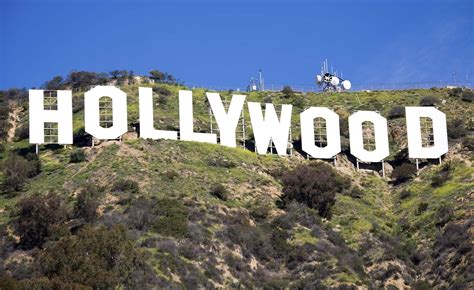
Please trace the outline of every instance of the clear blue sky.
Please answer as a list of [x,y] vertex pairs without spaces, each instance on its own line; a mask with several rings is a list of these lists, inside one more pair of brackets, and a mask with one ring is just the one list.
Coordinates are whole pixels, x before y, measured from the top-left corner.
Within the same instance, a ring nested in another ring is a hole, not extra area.
[[215,1],[96,1],[0,0],[0,88],[37,86],[56,75],[65,75],[72,70],[108,72],[114,69],[127,69],[139,74],[147,74],[149,70],[156,68],[173,74],[187,83],[211,86],[246,86],[250,77],[257,75],[259,67],[263,69],[266,83],[311,85],[323,59],[327,58],[355,84],[449,81],[453,79],[452,73],[457,72],[457,79],[474,81],[474,1],[388,1]]

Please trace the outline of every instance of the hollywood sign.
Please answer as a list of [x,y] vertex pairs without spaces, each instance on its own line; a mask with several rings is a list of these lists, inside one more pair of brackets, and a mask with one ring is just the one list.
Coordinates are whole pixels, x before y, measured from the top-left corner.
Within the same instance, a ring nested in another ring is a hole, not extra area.
[[[114,86],[98,86],[86,92],[84,96],[84,115],[85,131],[99,140],[115,139],[127,132],[127,94]],[[447,127],[445,114],[433,107],[405,107],[409,158],[437,159],[448,151]],[[310,107],[300,114],[302,150],[314,158],[331,158],[341,152],[339,116],[330,109],[322,107]],[[349,117],[350,152],[362,162],[380,162],[389,155],[387,120],[378,113],[370,111],[357,111]],[[44,90],[29,90],[29,115],[30,144],[44,144],[44,122],[58,123],[58,144],[73,144],[73,134],[72,92],[68,90],[57,91],[57,110],[44,110]],[[270,141],[274,144],[276,151],[279,155],[286,155],[292,114],[292,105],[282,104],[280,117],[272,104],[266,103],[264,113],[259,102],[247,102],[257,153],[266,155]],[[219,128],[219,139],[221,146],[236,147],[236,130],[247,96],[234,94],[227,111],[218,93],[206,93],[212,111]],[[185,141],[195,141],[217,144],[217,134],[193,132],[193,99],[191,91],[179,90],[179,139]],[[153,124],[153,97],[151,88],[139,87],[139,115],[140,137],[147,139],[178,139],[178,131],[156,130]],[[105,96],[110,97],[112,101],[113,125],[108,128],[100,126],[99,99]],[[432,122],[434,145],[427,147],[422,145],[420,118],[430,118]],[[327,145],[323,147],[315,145],[314,118],[323,118],[326,123],[326,133]],[[363,122],[371,122],[374,126],[373,130],[376,149],[370,151],[363,148]]]

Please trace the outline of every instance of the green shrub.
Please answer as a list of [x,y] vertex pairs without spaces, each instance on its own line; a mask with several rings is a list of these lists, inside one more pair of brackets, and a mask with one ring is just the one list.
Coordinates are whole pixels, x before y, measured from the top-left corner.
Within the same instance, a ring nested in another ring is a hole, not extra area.
[[23,140],[29,138],[29,127],[28,123],[24,123],[26,124],[20,124],[16,129],[15,134],[15,138],[18,140]]
[[436,187],[438,187],[442,185],[448,180],[452,177],[451,176],[453,169],[450,162],[446,162],[441,168],[431,179],[431,186]]
[[400,194],[400,199],[404,199],[408,198],[411,194],[411,192],[409,190],[405,189],[401,191]]
[[141,231],[146,231],[153,223],[155,218],[156,218],[153,212],[153,205],[151,200],[141,196],[133,202],[133,203],[126,211],[126,223],[133,228],[137,229]]
[[468,102],[474,102],[474,91],[466,91],[462,93],[462,100]]
[[88,286],[94,289],[115,289],[119,288],[130,289],[134,282],[132,276],[134,271],[145,271],[145,266],[144,257],[137,251],[132,242],[127,238],[127,234],[124,227],[120,225],[116,225],[109,229],[103,227],[95,228],[87,226],[80,230],[78,234],[65,237],[46,248],[41,254],[40,260],[42,273],[47,277],[54,277],[62,282],[75,283]]
[[449,138],[454,139],[458,139],[467,135],[467,130],[465,127],[464,121],[461,119],[455,119],[448,122],[447,127],[448,134]]
[[70,154],[70,163],[78,163],[82,162],[86,160],[86,156],[84,151],[81,149],[74,149]]
[[10,277],[6,276],[0,276],[0,289],[19,290],[21,289],[19,283],[14,279]]
[[221,184],[214,184],[212,187],[211,185],[210,194],[213,196],[219,199],[224,201],[228,199],[227,198],[228,193],[226,187]]
[[208,165],[216,167],[231,168],[237,167],[236,166],[235,162],[224,157],[220,156],[217,157],[211,158],[210,157],[207,161]]
[[58,195],[52,194],[48,194],[43,196],[39,195],[35,195],[24,198],[18,202],[18,217],[16,226],[16,230],[20,238],[20,245],[25,249],[29,249],[41,246],[45,240],[55,227],[59,226],[67,219],[67,210],[63,203],[62,199]]
[[407,231],[409,230],[411,226],[410,223],[407,218],[400,218],[398,222],[398,224],[400,227],[402,231]]
[[462,146],[467,149],[473,151],[474,151],[474,137],[472,136],[468,136],[464,138],[463,138],[462,142]]
[[[10,123],[8,120],[4,120],[0,119],[0,140],[6,140],[8,137],[8,132],[10,128]],[[8,112],[6,113],[7,115],[5,116],[8,116]],[[1,115],[1,111],[0,113]]]
[[119,192],[138,193],[139,191],[139,186],[137,182],[132,180],[124,179],[123,179],[116,181],[113,185],[113,191]]
[[393,169],[391,176],[395,181],[395,183],[401,183],[406,181],[412,178],[416,173],[416,166],[412,164],[408,163],[405,163]]
[[68,281],[62,280],[57,277],[47,278],[49,277],[40,276],[42,277],[36,277],[19,281],[20,289],[35,289],[39,290],[52,289],[63,289],[86,290],[90,290],[91,288],[87,286],[80,284],[76,283],[72,283]]
[[[73,98],[73,112],[74,114],[79,112],[84,109],[84,100],[80,98]],[[82,130],[84,130],[83,127]]]
[[284,86],[281,92],[285,98],[290,98],[294,96],[294,92],[291,87],[292,86]]
[[74,214],[76,218],[82,218],[89,223],[93,222],[97,219],[98,215],[97,209],[99,205],[98,197],[100,193],[97,186],[93,185],[89,185],[82,189],[78,194],[76,198],[76,201],[74,205]]
[[449,222],[454,219],[454,210],[451,205],[442,204],[438,209],[436,215],[436,226],[440,228],[447,224]]
[[462,88],[453,88],[448,91],[449,96],[454,97],[459,97],[461,96],[463,92]]
[[156,215],[156,219],[154,223],[154,229],[159,233],[166,236],[172,236],[176,238],[181,238],[185,237],[187,232],[188,218],[188,212],[186,207],[182,205],[179,201],[172,199],[159,199],[154,206],[154,214]]
[[421,98],[420,103],[421,106],[433,106],[439,103],[439,99],[437,97],[431,96],[426,96]]
[[364,192],[362,188],[358,186],[354,186],[349,192],[349,196],[351,196],[353,198],[359,198],[363,197],[364,193]]
[[424,212],[428,209],[428,203],[424,202],[420,202],[417,208],[416,213],[418,215],[422,214]]
[[256,204],[252,206],[250,210],[250,214],[255,220],[260,221],[264,221],[269,215],[271,211],[271,207],[269,205],[265,204]]
[[27,157],[32,159],[28,160],[15,154],[10,154],[7,159],[3,162],[2,166],[3,176],[4,176],[3,189],[8,192],[13,191],[17,191],[21,190],[28,179],[35,176],[40,172],[41,164],[38,158],[33,154],[33,157],[30,153]]
[[389,111],[388,116],[389,119],[394,119],[401,118],[405,116],[405,108],[402,106],[395,106]]
[[292,103],[293,103],[293,106],[303,109],[305,104],[305,98],[301,95],[297,95]]
[[429,290],[433,289],[430,283],[426,281],[421,280],[417,280],[411,285],[411,289],[416,290]]
[[162,174],[165,178],[169,180],[173,180],[178,177],[179,177],[179,173],[173,170],[168,170],[162,173]]
[[161,95],[167,96],[171,96],[173,94],[166,88],[161,86],[157,86],[152,89],[154,93]]
[[294,201],[305,204],[309,207],[317,210],[322,217],[329,217],[331,208],[335,202],[335,196],[336,192],[340,192],[350,187],[350,180],[340,175],[328,164],[320,162],[315,162],[312,166],[308,165],[302,165],[284,175],[282,179],[283,183],[283,195],[280,197],[284,205]]
[[172,94],[167,88],[163,87],[155,87],[154,86],[153,91],[158,97],[157,102],[160,104],[164,105],[168,103],[168,99]]

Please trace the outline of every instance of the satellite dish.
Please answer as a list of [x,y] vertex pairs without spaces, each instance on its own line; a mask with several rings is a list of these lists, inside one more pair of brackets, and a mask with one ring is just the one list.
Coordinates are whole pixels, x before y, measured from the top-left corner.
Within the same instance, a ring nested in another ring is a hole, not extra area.
[[316,80],[318,84],[322,82],[322,76],[321,75],[317,75],[316,78]]
[[347,80],[344,80],[342,83],[342,88],[343,86],[344,90],[350,90],[351,86],[351,82]]
[[340,81],[338,80],[340,79],[335,76],[334,75],[331,79],[331,85],[336,86],[338,85]]

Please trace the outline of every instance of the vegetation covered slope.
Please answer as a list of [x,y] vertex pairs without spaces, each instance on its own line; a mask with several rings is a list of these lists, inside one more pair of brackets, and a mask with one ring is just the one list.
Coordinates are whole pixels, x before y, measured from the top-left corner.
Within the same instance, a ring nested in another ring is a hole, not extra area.
[[[298,113],[308,106],[324,106],[332,108],[341,116],[341,128],[345,151],[339,155],[335,167],[324,161],[308,160],[296,150],[293,156],[258,155],[247,149],[191,142],[137,139],[135,133],[127,133],[123,141],[106,141],[94,147],[68,147],[42,146],[38,159],[22,133],[27,123],[27,110],[23,107],[16,136],[12,142],[3,142],[2,173],[3,192],[0,196],[0,289],[129,288],[138,289],[169,288],[336,288],[410,288],[419,289],[444,288],[472,289],[472,192],[474,183],[472,163],[472,103],[462,99],[462,92],[434,89],[409,91],[302,94],[287,90],[281,93],[246,93],[249,101],[294,104],[293,139],[298,140]],[[404,123],[397,106],[417,105],[421,102],[433,102],[449,116],[450,132],[450,152],[440,165],[424,163],[418,175],[396,169],[411,163],[406,157]],[[394,168],[394,178],[382,178],[376,169],[356,171],[347,151],[347,125],[344,121],[351,112],[362,109],[377,110],[389,118],[391,150],[387,172]],[[183,86],[163,84],[140,84],[153,86],[157,101],[155,115],[157,128],[178,129],[177,90]],[[194,117],[197,130],[210,131],[204,90],[196,89]],[[83,131],[82,93],[75,93],[75,139],[87,143],[89,139]],[[129,96],[129,122],[131,128],[138,117],[137,95],[138,83],[120,86]],[[247,126],[248,144],[252,143],[251,127]],[[10,112],[23,104],[11,101]],[[225,99],[231,92],[220,92]]]

